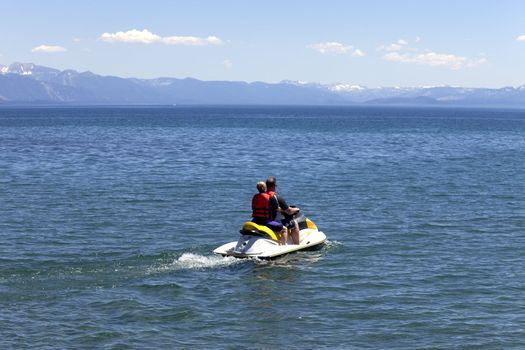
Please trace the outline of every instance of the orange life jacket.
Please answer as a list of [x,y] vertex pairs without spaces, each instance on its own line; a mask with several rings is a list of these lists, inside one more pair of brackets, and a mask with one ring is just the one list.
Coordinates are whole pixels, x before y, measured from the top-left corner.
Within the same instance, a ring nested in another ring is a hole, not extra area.
[[268,222],[270,219],[270,198],[269,194],[265,193],[259,193],[254,195],[252,199],[252,217],[265,218]]

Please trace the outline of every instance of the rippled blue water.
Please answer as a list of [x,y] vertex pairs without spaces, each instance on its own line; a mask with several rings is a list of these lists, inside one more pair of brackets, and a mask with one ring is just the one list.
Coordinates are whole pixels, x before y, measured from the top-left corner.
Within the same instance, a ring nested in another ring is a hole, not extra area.
[[[0,349],[121,348],[332,349],[508,349],[525,347],[525,111],[503,110],[371,108],[174,108],[0,109]],[[320,251],[299,253],[271,262],[246,261],[213,256],[211,250],[225,242],[236,240],[239,227],[248,217],[256,182],[276,174],[281,194],[312,218],[330,239]]]

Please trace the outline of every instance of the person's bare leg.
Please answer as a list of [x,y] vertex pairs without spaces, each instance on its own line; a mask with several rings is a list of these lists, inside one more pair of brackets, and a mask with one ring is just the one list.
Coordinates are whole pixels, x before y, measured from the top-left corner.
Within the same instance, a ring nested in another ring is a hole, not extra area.
[[294,226],[291,230],[291,234],[293,242],[293,244],[299,244],[300,242],[300,238],[299,227],[297,221],[294,220]]
[[281,245],[285,245],[287,244],[288,236],[288,229],[285,227],[284,226],[281,232],[281,242],[280,240]]

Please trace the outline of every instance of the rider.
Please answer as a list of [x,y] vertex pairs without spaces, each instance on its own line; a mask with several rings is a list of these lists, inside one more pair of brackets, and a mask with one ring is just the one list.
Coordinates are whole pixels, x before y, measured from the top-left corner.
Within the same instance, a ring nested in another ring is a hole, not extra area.
[[[297,223],[292,216],[300,211],[300,209],[296,207],[289,207],[284,198],[276,193],[277,182],[275,177],[271,175],[266,181],[267,195],[269,196],[270,220],[275,220],[277,216],[277,213],[281,213],[284,218],[281,221],[286,228],[291,231],[291,235],[293,244],[299,244],[300,240],[299,233],[299,227]],[[285,231],[283,239],[286,245],[287,237],[287,232]]]
[[[264,225],[268,227],[273,231],[282,233],[280,239],[287,238],[286,234],[287,230],[280,222],[273,221],[271,216],[272,210],[270,204],[270,195],[266,193],[267,189],[265,182],[260,181],[262,182],[258,182],[256,186],[259,192],[259,193],[253,196],[252,201],[252,222],[253,222],[259,225]],[[285,245],[286,240],[284,240]]]

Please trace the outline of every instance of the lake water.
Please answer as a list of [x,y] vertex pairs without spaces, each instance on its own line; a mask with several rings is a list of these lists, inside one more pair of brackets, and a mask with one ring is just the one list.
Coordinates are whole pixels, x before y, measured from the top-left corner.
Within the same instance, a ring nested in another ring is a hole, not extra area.
[[[13,349],[397,349],[524,349],[525,337],[525,111],[507,110],[389,108],[219,107],[175,108],[70,108],[0,109],[0,349]],[[271,262],[239,260],[212,255],[213,248],[236,239],[242,223],[250,218],[250,205],[256,182],[275,174],[281,194],[292,204],[299,206],[329,238],[322,250],[293,254]]]

